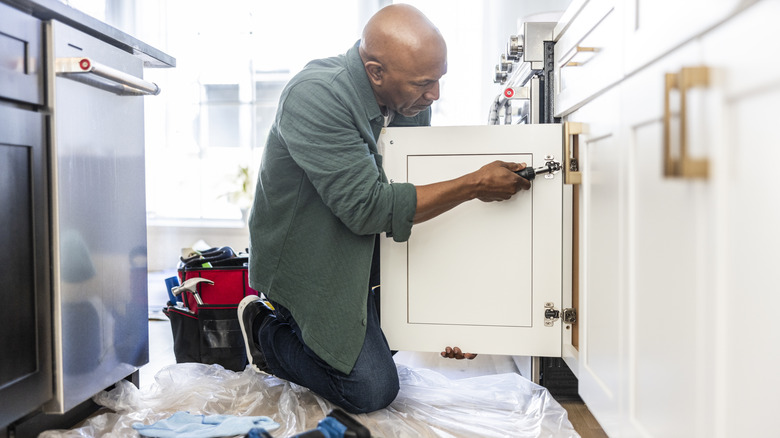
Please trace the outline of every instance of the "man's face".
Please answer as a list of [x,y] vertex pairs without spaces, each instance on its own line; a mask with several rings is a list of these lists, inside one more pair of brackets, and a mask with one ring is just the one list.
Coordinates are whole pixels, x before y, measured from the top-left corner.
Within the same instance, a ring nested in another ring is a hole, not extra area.
[[429,107],[435,101],[439,99],[439,80],[447,72],[446,52],[440,54],[414,59],[407,57],[391,65],[386,65],[381,97],[383,102],[389,109],[408,117],[414,116]]

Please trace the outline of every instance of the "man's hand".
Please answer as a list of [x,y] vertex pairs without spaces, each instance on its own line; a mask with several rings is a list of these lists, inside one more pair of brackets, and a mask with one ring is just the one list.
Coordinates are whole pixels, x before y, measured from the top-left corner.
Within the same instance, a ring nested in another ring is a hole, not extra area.
[[441,352],[441,356],[445,358],[452,358],[460,360],[465,358],[470,360],[475,358],[478,354],[467,353],[463,353],[459,347],[452,348],[448,346]]
[[515,163],[499,161],[495,161],[482,167],[473,174],[478,180],[477,198],[484,202],[502,201],[510,198],[519,191],[531,189],[531,182],[519,176],[515,173],[527,167],[525,163]]

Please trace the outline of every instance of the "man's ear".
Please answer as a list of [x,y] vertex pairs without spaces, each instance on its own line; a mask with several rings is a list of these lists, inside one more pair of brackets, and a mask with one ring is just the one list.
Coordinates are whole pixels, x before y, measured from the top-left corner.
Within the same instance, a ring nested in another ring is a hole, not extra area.
[[369,79],[374,85],[381,86],[383,80],[384,70],[382,64],[376,61],[369,61],[364,64]]

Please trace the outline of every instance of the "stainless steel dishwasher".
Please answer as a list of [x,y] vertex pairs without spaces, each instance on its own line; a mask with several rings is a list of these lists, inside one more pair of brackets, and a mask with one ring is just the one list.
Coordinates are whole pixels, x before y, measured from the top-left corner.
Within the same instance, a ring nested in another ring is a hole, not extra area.
[[132,375],[149,360],[147,293],[143,95],[159,93],[157,86],[142,79],[143,63],[138,57],[59,22],[51,20],[46,27],[48,67],[55,75],[48,75],[51,147],[51,157],[53,329],[55,397],[46,407],[46,412],[63,413],[120,380]]

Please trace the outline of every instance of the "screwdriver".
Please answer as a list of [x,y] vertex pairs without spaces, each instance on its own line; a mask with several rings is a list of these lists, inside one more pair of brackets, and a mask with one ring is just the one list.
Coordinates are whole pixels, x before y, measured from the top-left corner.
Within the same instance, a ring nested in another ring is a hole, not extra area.
[[544,174],[556,172],[561,170],[561,165],[559,162],[549,161],[545,164],[546,165],[536,168],[527,167],[519,171],[514,172],[518,175],[530,181],[535,179],[536,175],[540,174]]

